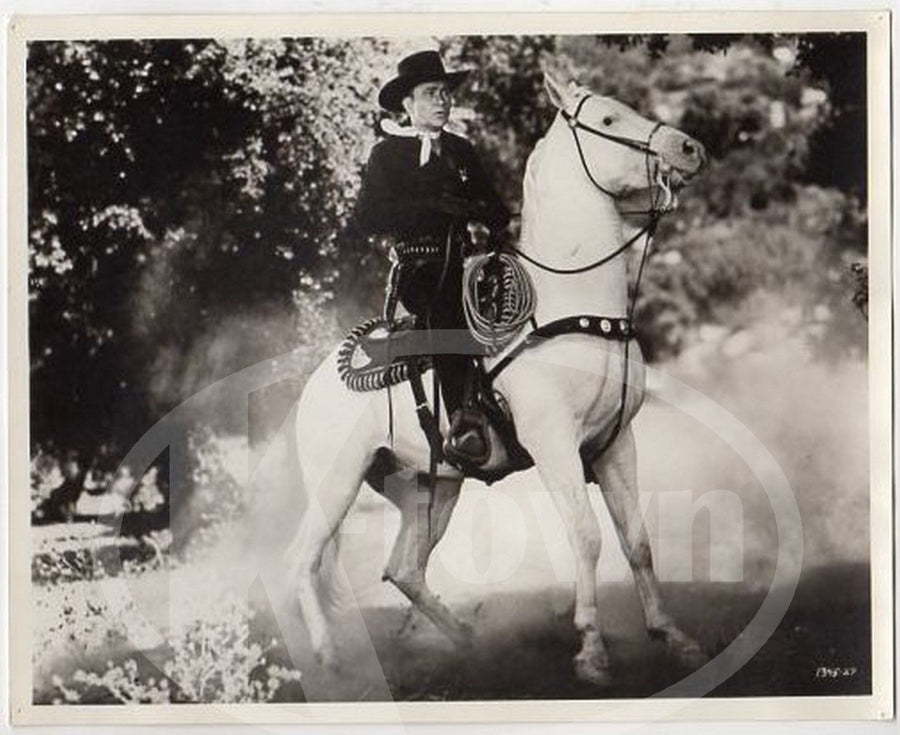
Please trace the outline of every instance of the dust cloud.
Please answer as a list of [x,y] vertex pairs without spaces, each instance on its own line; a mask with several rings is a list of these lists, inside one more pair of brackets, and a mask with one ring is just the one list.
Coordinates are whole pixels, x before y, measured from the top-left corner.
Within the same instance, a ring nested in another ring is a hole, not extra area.
[[[761,478],[754,476],[749,460],[707,426],[677,408],[690,400],[682,384],[713,400],[752,432],[785,473],[799,507],[803,527],[787,529],[803,538],[803,571],[832,564],[869,561],[869,529],[867,370],[860,359],[822,361],[810,350],[808,335],[786,321],[780,326],[767,318],[736,333],[708,327],[694,346],[675,361],[655,367],[648,400],[634,423],[639,465],[640,508],[649,533],[659,577],[664,582],[713,581],[763,588],[771,582],[779,542],[774,515]],[[575,567],[561,519],[534,470],[509,477],[490,487],[467,481],[445,538],[434,552],[428,581],[449,602],[471,601],[496,592],[572,586]],[[241,513],[206,558],[210,576],[231,589],[246,590],[261,576],[274,605],[293,605],[292,560],[284,554],[298,526],[307,501],[290,453],[290,406],[303,381],[275,387],[259,401],[259,437],[251,444],[245,438],[217,435],[223,476],[249,477]],[[404,598],[380,577],[400,521],[396,510],[367,487],[363,487],[342,528],[340,559],[357,606],[398,605]],[[599,490],[591,494],[604,536],[598,577],[601,582],[630,583],[630,572]]]

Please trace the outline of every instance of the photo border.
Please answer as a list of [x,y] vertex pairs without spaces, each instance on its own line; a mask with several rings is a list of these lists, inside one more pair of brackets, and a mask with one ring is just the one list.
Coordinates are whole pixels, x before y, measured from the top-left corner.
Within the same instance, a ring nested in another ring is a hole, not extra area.
[[[889,719],[894,711],[893,555],[892,308],[890,83],[890,14],[885,11],[727,11],[688,12],[536,13],[315,13],[248,15],[80,15],[14,16],[7,26],[7,239],[8,385],[9,599],[10,707],[13,724],[198,724],[514,722],[583,722],[656,720]],[[26,45],[28,41],[127,38],[197,38],[315,36],[433,36],[440,35],[531,34],[863,31],[867,33],[869,234],[869,315],[870,519],[872,603],[872,692],[871,696],[811,697],[756,697],[683,699],[531,700],[504,701],[268,704],[260,705],[96,705],[36,706],[32,704],[31,628],[30,515],[25,489],[29,482],[29,393],[27,297],[27,197],[25,81]]]

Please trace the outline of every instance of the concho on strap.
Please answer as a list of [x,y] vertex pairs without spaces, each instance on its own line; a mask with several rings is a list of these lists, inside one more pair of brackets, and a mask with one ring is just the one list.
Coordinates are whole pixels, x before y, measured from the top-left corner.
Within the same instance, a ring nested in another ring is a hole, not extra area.
[[[398,356],[390,360],[390,335],[399,331],[405,331],[413,327],[410,320],[405,320],[392,324],[380,317],[366,320],[352,329],[341,344],[337,354],[337,366],[339,375],[350,391],[361,392],[375,391],[407,381],[409,377],[409,366],[406,357]],[[417,356],[421,371],[427,370],[432,363],[429,356]]]

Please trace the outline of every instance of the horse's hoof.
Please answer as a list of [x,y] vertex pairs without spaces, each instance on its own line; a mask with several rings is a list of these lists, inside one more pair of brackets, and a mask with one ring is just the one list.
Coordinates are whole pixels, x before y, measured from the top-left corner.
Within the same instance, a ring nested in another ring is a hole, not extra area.
[[685,636],[685,640],[672,647],[673,652],[681,664],[686,668],[695,670],[700,668],[710,661],[710,657],[696,641]]
[[650,630],[651,637],[663,641],[669,650],[678,660],[682,666],[692,669],[698,669],[710,661],[709,657],[700,644],[675,626],[671,625]]
[[596,660],[594,656],[583,656],[580,654],[573,659],[575,668],[576,677],[580,680],[598,687],[607,687],[611,685],[613,681],[609,664],[607,663],[602,664]]
[[339,668],[337,654],[333,647],[329,646],[318,647],[313,653],[318,664],[327,670],[333,673],[337,673]]

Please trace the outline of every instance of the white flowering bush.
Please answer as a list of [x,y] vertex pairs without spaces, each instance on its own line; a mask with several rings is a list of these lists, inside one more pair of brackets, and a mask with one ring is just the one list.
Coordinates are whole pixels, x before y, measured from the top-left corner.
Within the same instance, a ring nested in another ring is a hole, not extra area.
[[164,665],[161,678],[143,672],[136,658],[129,658],[118,665],[109,660],[103,673],[81,670],[76,671],[68,682],[56,675],[52,683],[59,694],[54,700],[55,704],[80,704],[111,700],[126,704],[195,703],[257,703],[273,701],[283,686],[300,681],[300,672],[273,662],[272,657],[277,645],[274,640],[265,646],[251,639],[250,626],[254,613],[234,598],[228,598],[213,610],[211,616],[191,623],[167,641],[174,654]]

